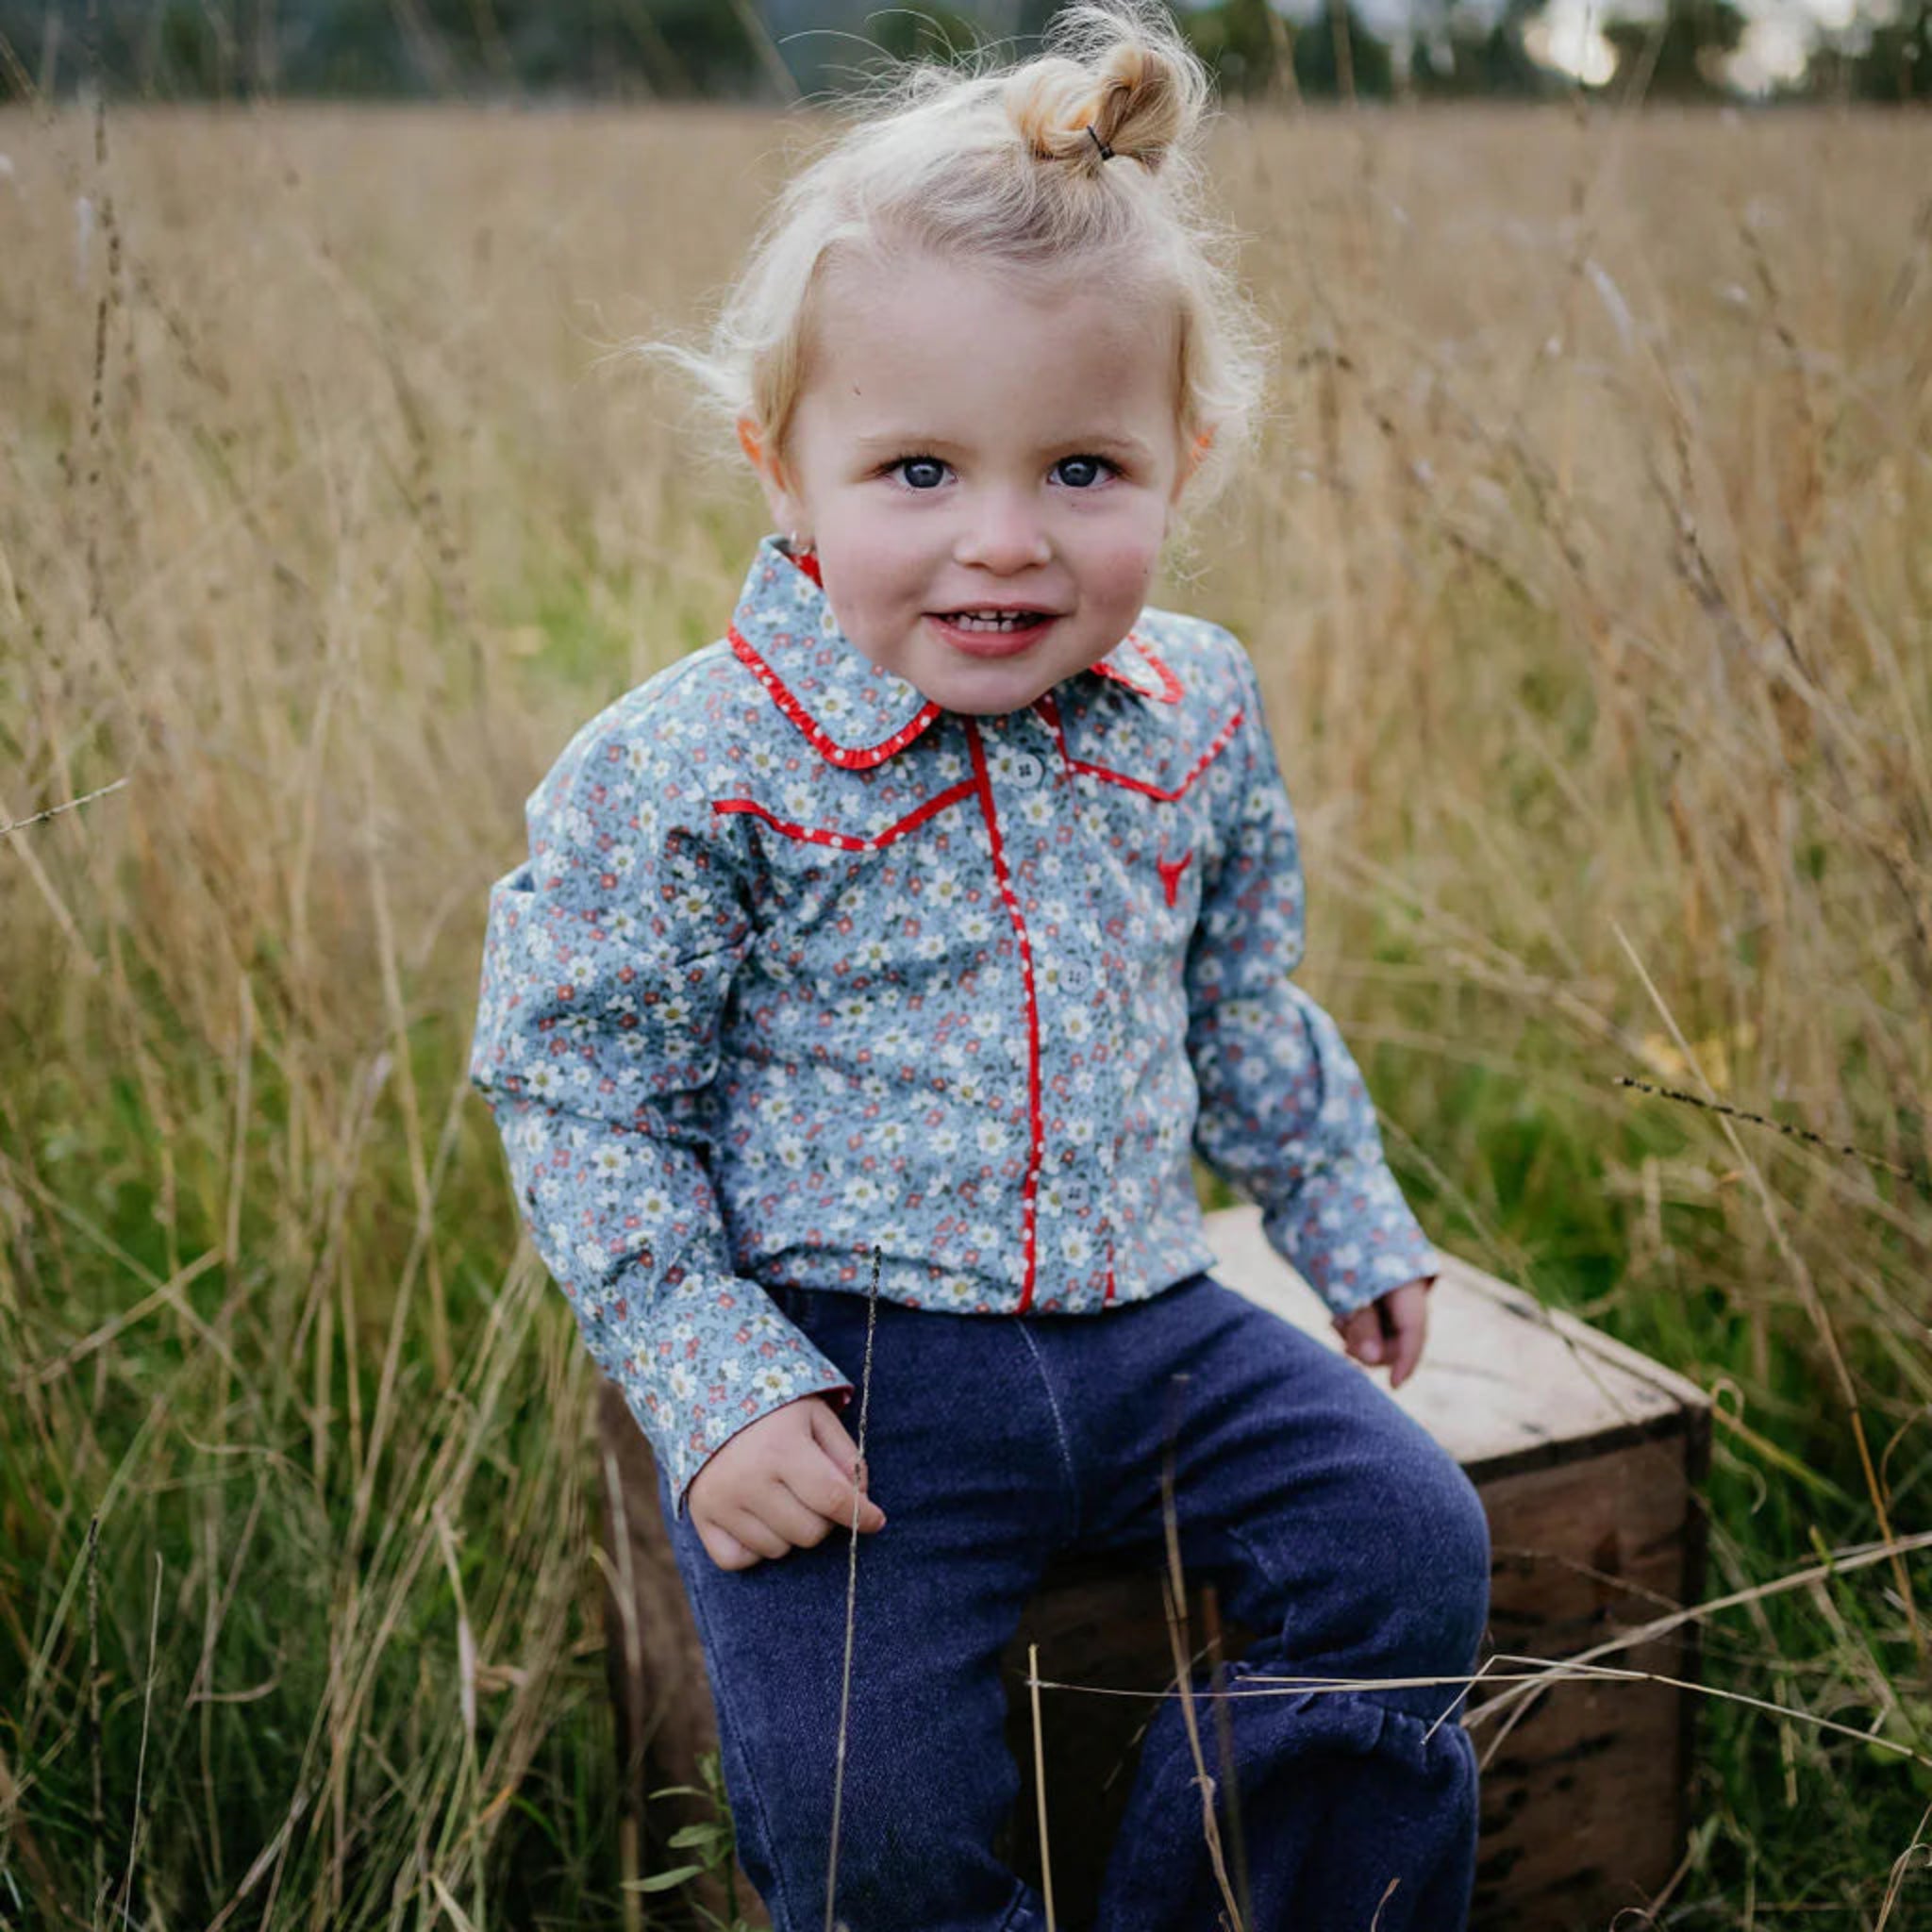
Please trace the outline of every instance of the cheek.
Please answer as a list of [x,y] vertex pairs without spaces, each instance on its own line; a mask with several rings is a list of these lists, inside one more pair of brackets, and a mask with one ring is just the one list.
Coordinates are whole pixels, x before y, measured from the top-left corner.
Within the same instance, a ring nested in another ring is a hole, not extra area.
[[1121,535],[1094,555],[1091,565],[1095,580],[1108,592],[1124,598],[1139,598],[1151,579],[1158,562],[1160,531],[1158,527]]
[[892,530],[890,518],[841,518],[822,531],[818,544],[828,589],[836,577],[854,605],[886,606],[906,595],[918,574],[919,557],[912,545]]
[[845,638],[864,657],[881,669],[902,671],[907,610],[918,605],[916,587],[898,548],[860,525],[842,531],[829,530],[819,541],[822,576],[832,613]]

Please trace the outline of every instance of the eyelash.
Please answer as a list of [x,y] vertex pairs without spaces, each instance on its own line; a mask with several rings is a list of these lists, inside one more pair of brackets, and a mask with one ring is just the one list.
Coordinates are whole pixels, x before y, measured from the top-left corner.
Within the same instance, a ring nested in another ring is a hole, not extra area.
[[[924,453],[908,453],[883,465],[879,473],[883,476],[891,476],[908,465],[914,463],[929,463],[941,468],[948,467],[942,459]],[[1123,474],[1121,467],[1110,459],[1092,453],[1082,453],[1058,459],[1057,464],[1078,461],[1094,464],[1104,473],[1117,475]],[[1076,486],[1076,493],[1084,493],[1096,486]],[[906,485],[910,493],[934,493],[930,491],[921,491]]]

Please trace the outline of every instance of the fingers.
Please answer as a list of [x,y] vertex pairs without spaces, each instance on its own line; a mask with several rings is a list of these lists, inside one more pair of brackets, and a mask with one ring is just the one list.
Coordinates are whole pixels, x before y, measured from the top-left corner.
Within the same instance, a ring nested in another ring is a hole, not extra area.
[[1373,1303],[1353,1311],[1334,1324],[1348,1354],[1356,1359],[1372,1363],[1381,1359],[1383,1352],[1381,1344],[1382,1329],[1378,1304]]
[[[794,1547],[808,1546],[820,1541],[830,1525],[787,1498],[788,1508],[776,1508],[772,1502],[762,1498],[757,1509],[743,1506],[718,1517],[693,1518],[700,1541],[720,1568],[732,1571],[747,1569],[761,1561],[779,1558]],[[766,1520],[768,1515],[778,1516],[784,1526]]]
[[748,1568],[759,1561],[782,1557],[793,1544],[766,1517],[769,1510],[762,1495],[757,1504],[729,1504],[712,1510],[693,1510],[692,1522],[701,1541],[719,1567],[732,1571]]
[[840,1473],[849,1478],[855,1473],[858,1459],[855,1443],[828,1403],[822,1401],[811,1406],[810,1422],[813,1440]]
[[[854,1483],[828,1456],[810,1467],[788,1474],[788,1485],[800,1502],[829,1524],[849,1528],[854,1519]],[[871,1532],[884,1525],[887,1513],[868,1495],[863,1494],[863,1482],[858,1485],[860,1495],[858,1511],[858,1524],[860,1531]]]
[[[720,1568],[732,1571],[746,1569],[762,1560],[780,1558],[792,1550],[815,1547],[837,1528],[850,1525],[852,1487],[835,1474],[828,1488],[828,1500],[842,1499],[842,1513],[835,1515],[808,1505],[782,1484],[758,1498],[757,1505],[744,1507],[721,1519],[693,1519],[701,1542]],[[885,1514],[868,1500],[861,1505],[860,1529],[881,1527]]]
[[1414,1371],[1422,1357],[1427,1325],[1426,1290],[1419,1284],[1408,1284],[1388,1298],[1393,1333],[1391,1337],[1393,1356],[1391,1388],[1400,1388]]
[[1391,1389],[1399,1389],[1413,1372],[1421,1357],[1423,1335],[1421,1324],[1417,1324],[1400,1328],[1392,1339],[1393,1359],[1391,1363]]
[[[826,1404],[813,1404],[812,1435],[823,1454],[819,1463],[791,1477],[791,1486],[807,1505],[843,1524],[852,1521],[852,1491],[855,1481],[862,1493],[866,1491],[870,1477],[849,1435]],[[887,1519],[885,1511],[866,1494],[858,1511],[858,1527],[867,1532],[880,1528]]]
[[[784,1537],[790,1547],[806,1548],[817,1545],[837,1524],[827,1513],[808,1505],[795,1492],[794,1480],[790,1478],[758,1502],[758,1512],[768,1526]],[[847,1520],[849,1520],[849,1487],[845,1492],[848,1498]]]
[[746,1569],[762,1560],[758,1554],[748,1549],[727,1531],[706,1519],[693,1515],[692,1522],[701,1543],[717,1566],[729,1572]]
[[1421,1282],[1407,1283],[1332,1324],[1351,1357],[1371,1366],[1385,1365],[1391,1369],[1391,1389],[1400,1388],[1413,1373],[1422,1357],[1427,1324],[1426,1290]]
[[[827,1458],[818,1468],[772,1484],[752,1501],[715,1517],[699,1515],[692,1518],[704,1547],[722,1569],[741,1571],[761,1560],[780,1558],[791,1550],[815,1547],[836,1529],[850,1527],[853,1516],[854,1487]],[[870,1532],[884,1525],[886,1513],[868,1497],[859,1502],[858,1528]]]
[[747,1548],[767,1558],[782,1557],[793,1546],[790,1539],[771,1520],[776,1513],[769,1496],[761,1494],[754,1504],[746,1505],[724,1519],[724,1526]]

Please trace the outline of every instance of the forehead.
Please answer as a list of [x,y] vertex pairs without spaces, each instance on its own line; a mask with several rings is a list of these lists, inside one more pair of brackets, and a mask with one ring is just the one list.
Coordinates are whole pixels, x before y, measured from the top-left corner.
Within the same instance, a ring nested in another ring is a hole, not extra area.
[[1172,413],[1177,392],[1177,315],[1174,305],[1148,283],[1094,259],[1044,271],[906,251],[883,256],[827,256],[814,304],[807,348],[806,393],[852,427],[917,404],[926,410],[950,402],[967,413],[1001,404],[1029,411],[1105,408]]

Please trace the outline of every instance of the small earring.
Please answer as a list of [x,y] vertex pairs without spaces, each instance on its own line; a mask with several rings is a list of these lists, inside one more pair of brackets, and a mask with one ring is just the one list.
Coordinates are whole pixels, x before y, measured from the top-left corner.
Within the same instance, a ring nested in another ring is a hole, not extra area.
[[802,539],[795,530],[789,534],[790,546],[795,555],[808,556],[814,554],[815,546],[813,539],[807,537]]

